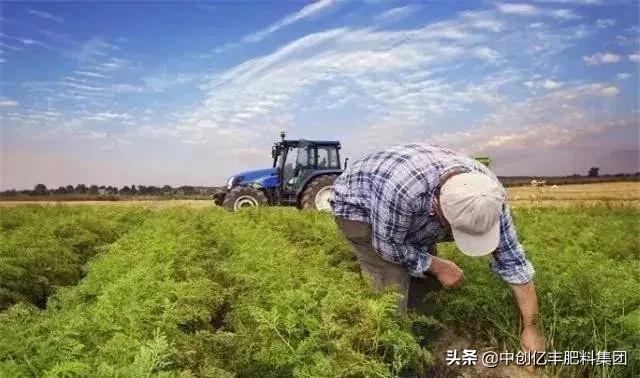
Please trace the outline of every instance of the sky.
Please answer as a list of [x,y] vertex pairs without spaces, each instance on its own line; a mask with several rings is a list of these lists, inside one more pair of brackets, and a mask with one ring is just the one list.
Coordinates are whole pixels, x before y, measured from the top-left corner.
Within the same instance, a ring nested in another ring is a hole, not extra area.
[[590,166],[600,167],[601,174],[639,171],[639,97],[640,34],[638,1],[582,0],[542,0],[531,2],[467,1],[375,1],[322,0],[316,1],[155,2],[0,2],[0,67],[1,189],[27,189],[40,182],[51,188],[66,184],[129,185],[223,185],[227,177],[240,171],[271,166],[270,147],[282,129],[292,138],[341,140],[344,155],[352,159],[398,144],[416,142],[444,145],[467,154],[490,154],[498,175],[547,175],[586,174]]

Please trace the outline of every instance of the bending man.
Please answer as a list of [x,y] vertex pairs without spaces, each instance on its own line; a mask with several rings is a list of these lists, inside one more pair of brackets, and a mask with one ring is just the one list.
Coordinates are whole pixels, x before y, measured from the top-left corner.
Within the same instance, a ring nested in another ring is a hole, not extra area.
[[396,147],[367,156],[351,165],[334,183],[334,195],[331,203],[336,222],[352,245],[363,274],[373,280],[374,286],[379,289],[390,286],[397,286],[404,296],[399,308],[413,307],[410,298],[418,285],[433,277],[444,287],[457,287],[464,282],[464,273],[455,263],[436,256],[435,247],[436,242],[454,241],[461,252],[474,257],[492,254],[491,268],[513,289],[523,321],[521,343],[524,350],[543,350],[544,340],[537,327],[538,303],[533,280],[534,270],[518,240],[506,200],[506,193],[494,174],[486,167],[472,159],[445,148],[420,144],[410,144]]

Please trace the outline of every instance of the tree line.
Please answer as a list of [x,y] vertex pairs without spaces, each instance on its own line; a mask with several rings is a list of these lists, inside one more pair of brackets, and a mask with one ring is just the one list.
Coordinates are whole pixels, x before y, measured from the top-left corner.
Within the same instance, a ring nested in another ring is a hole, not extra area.
[[100,196],[178,196],[213,195],[220,189],[216,187],[183,186],[175,187],[168,185],[161,186],[145,185],[126,185],[122,187],[99,185],[87,185],[83,184],[60,186],[56,188],[49,188],[44,184],[36,184],[32,190],[21,190],[11,189],[0,192],[0,196],[6,197],[21,196],[37,196],[60,195],[77,195]]

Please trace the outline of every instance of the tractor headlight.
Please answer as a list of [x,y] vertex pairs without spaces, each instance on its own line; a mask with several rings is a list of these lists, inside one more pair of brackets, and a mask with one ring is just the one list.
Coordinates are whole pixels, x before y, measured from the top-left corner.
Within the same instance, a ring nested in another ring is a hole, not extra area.
[[228,180],[226,186],[229,191],[233,186],[234,184],[235,179],[236,181],[236,176],[231,176]]

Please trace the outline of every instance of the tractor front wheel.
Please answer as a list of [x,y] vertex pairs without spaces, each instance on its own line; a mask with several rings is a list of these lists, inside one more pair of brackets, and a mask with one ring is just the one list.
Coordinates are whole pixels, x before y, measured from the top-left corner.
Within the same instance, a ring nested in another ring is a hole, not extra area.
[[237,186],[229,191],[225,196],[222,205],[225,208],[230,211],[236,211],[246,207],[256,207],[265,205],[268,201],[264,193],[257,189],[246,186]]
[[330,211],[331,209],[329,202],[333,193],[333,184],[337,176],[335,175],[324,175],[312,180],[307,186],[301,196],[300,207],[303,209],[313,209],[323,211]]

